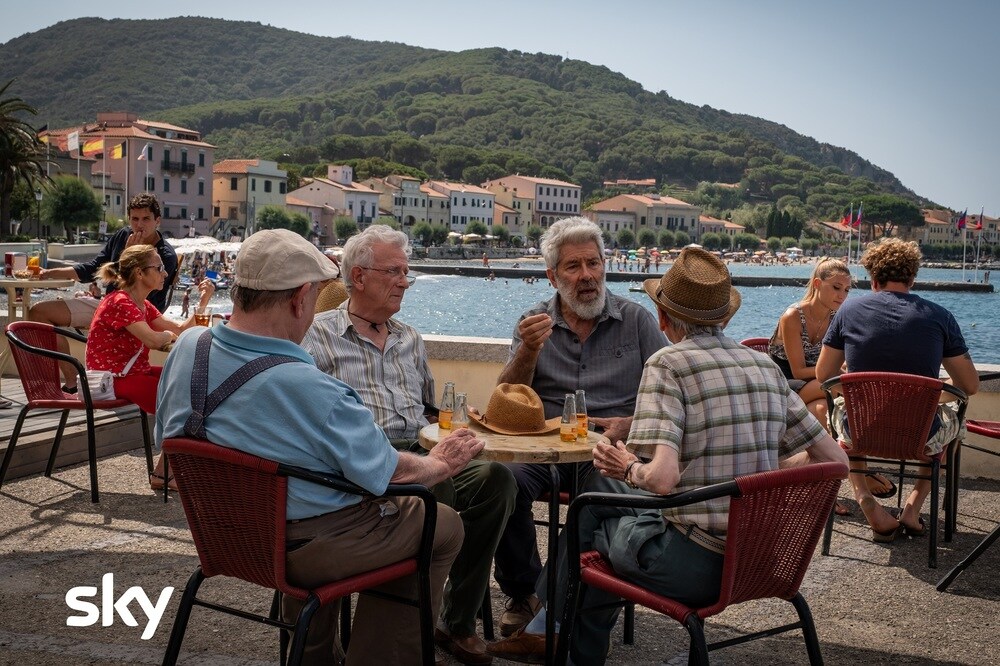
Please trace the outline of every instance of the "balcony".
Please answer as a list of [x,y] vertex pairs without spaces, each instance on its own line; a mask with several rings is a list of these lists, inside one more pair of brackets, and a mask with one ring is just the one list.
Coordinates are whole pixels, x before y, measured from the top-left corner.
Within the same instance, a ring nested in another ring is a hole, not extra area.
[[194,163],[163,160],[161,163],[161,169],[165,171],[191,174],[195,173],[196,167]]

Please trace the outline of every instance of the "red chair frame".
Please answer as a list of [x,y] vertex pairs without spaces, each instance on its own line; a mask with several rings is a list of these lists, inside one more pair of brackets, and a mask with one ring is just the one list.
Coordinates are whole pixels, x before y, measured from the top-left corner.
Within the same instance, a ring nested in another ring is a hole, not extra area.
[[[936,569],[940,470],[946,471],[944,506],[945,515],[944,540],[950,543],[955,527],[958,504],[959,453],[956,442],[949,443],[945,452],[932,457],[924,456],[924,447],[930,432],[942,391],[952,394],[959,400],[958,419],[963,421],[968,399],[963,391],[938,379],[901,373],[881,372],[855,372],[828,379],[821,387],[826,392],[831,434],[838,438],[838,425],[833,422],[835,388],[843,394],[852,444],[849,459],[855,461],[862,460],[879,465],[897,464],[898,470],[882,469],[870,470],[899,476],[901,487],[903,478],[931,480],[928,566]],[[823,554],[829,555],[835,514],[831,514],[824,537]],[[906,472],[906,464],[929,470],[925,473]],[[852,473],[861,474],[866,470],[852,470]]]
[[753,337],[742,340],[740,344],[765,354],[769,354],[769,347],[770,339],[765,337]]
[[[24,422],[31,411],[41,409],[63,410],[45,471],[46,478],[51,476],[70,410],[85,410],[86,414],[90,476],[91,500],[96,504],[99,500],[94,409],[112,409],[134,406],[132,402],[122,399],[96,401],[92,399],[84,365],[73,356],[58,351],[57,335],[86,343],[87,338],[74,331],[39,322],[21,321],[8,324],[5,333],[17,368],[27,401],[20,411],[0,468],[0,488],[5,477]],[[59,362],[68,363],[76,369],[78,376],[78,392],[75,396],[63,393]],[[139,408],[148,474],[153,472],[152,444],[146,413]]]
[[[665,496],[645,496],[610,493],[584,493],[570,506],[567,524],[569,583],[557,651],[556,664],[566,664],[570,640],[577,613],[587,611],[582,605],[581,585],[596,587],[669,616],[685,626],[690,636],[689,663],[707,664],[710,651],[797,629],[803,630],[810,664],[822,663],[818,638],[808,605],[798,591],[836,497],[841,481],[848,476],[848,466],[830,462],[740,476],[732,481]],[[614,506],[657,510],[687,505],[726,496],[731,497],[720,597],[714,605],[695,609],[669,598],[658,595],[617,576],[607,561],[596,550],[580,554],[579,513],[589,505]],[[790,601],[799,615],[798,622],[706,645],[703,621],[729,606],[751,600],[772,597]]]
[[[372,497],[368,492],[338,476],[308,471],[206,441],[186,438],[165,439],[163,446],[177,481],[180,497],[201,563],[190,578],[180,604],[163,662],[164,666],[171,666],[177,661],[192,608],[196,605],[280,628],[280,659],[283,664],[288,647],[288,631],[294,631],[289,662],[296,665],[300,662],[310,621],[319,607],[413,573],[418,575],[418,592],[416,600],[371,591],[378,596],[419,608],[423,664],[434,664],[433,624],[429,573],[437,511],[436,498],[422,485],[388,485],[387,496],[417,496],[424,504],[424,518],[418,554],[398,562],[310,589],[299,588],[286,580],[286,506],[287,478],[294,477],[347,493]],[[203,580],[219,575],[232,577],[275,590],[268,617],[196,598]],[[280,593],[306,602],[295,622],[282,622],[278,617]]]

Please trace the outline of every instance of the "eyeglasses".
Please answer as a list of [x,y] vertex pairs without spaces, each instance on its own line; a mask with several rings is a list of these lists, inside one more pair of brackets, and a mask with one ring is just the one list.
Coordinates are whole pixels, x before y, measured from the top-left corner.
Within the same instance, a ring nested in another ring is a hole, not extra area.
[[416,282],[416,277],[411,277],[401,269],[397,267],[387,269],[372,267],[359,267],[366,270],[372,270],[384,273],[390,276],[394,280],[398,281],[400,278],[404,278],[409,286],[411,286]]
[[167,273],[167,271],[162,263],[160,263],[162,264],[145,266],[142,270],[153,268],[157,269],[159,272],[163,273]]

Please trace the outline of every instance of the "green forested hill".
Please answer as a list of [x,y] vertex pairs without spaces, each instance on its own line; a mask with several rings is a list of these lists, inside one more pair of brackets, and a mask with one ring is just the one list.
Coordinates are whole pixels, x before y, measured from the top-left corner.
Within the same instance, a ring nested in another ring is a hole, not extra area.
[[823,144],[770,121],[681,102],[661,92],[655,94],[607,68],[547,54],[527,54],[495,48],[452,53],[397,44],[311,36],[253,23],[197,18],[140,21],[79,18],[0,44],[0,79],[17,78],[15,93],[40,109],[39,121],[52,127],[93,119],[98,111],[127,110],[197,129],[218,148],[217,158],[258,156],[305,165],[331,160],[377,158],[360,164],[360,172],[389,168],[380,161],[409,165],[429,174],[476,182],[512,171],[573,179],[591,193],[606,178],[649,178],[695,186],[699,181],[741,183],[740,199],[707,206],[717,213],[750,203],[773,202],[805,217],[833,217],[861,196],[888,191],[924,203],[889,173],[846,149]]

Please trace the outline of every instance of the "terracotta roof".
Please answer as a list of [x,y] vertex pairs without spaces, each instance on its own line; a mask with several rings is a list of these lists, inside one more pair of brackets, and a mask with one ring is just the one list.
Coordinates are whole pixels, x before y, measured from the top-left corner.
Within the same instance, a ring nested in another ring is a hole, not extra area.
[[213,173],[225,173],[244,174],[248,173],[250,167],[254,167],[259,166],[259,159],[227,159],[214,164],[213,169]]
[[502,213],[517,213],[518,211],[509,207],[503,205],[499,203],[494,203],[494,209]]
[[343,190],[359,192],[360,193],[379,194],[379,192],[371,188],[352,181],[350,184],[345,184],[336,182],[323,177],[314,177],[313,182],[320,182]]
[[496,183],[503,184],[503,180],[506,178],[517,178],[537,184],[546,185],[553,185],[562,187],[579,188],[582,186],[567,182],[555,179],[516,175],[509,175],[502,178],[486,181],[489,183]]
[[420,186],[420,191],[428,196],[432,198],[447,199],[449,198],[447,196],[431,188],[431,186],[427,183],[422,183]]
[[493,195],[493,192],[477,186],[463,183],[454,183],[447,181],[429,181],[433,185],[438,185],[452,192],[461,192]]
[[310,202],[294,197],[290,196],[286,196],[286,205],[293,205],[305,207],[321,208],[325,207],[323,205],[317,204]]
[[646,206],[665,205],[677,207],[696,208],[696,207],[681,200],[670,197],[664,196],[654,199],[645,195],[627,194],[623,194],[595,203],[590,208],[594,210],[614,210],[607,207],[608,202],[624,199],[628,199]]

